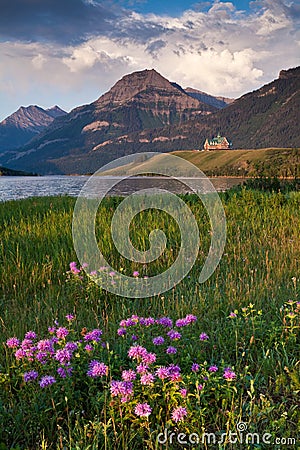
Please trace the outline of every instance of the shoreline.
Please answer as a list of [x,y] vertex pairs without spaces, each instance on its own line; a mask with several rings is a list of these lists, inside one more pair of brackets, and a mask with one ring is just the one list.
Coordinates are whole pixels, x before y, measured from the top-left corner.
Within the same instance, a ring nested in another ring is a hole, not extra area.
[[[299,178],[290,176],[286,177],[278,176],[269,177],[271,176],[256,176],[226,175],[206,175],[207,178],[212,179],[239,179],[243,180],[254,179],[267,179],[290,180],[295,180]],[[40,175],[36,174],[34,175],[0,175],[0,180],[2,179],[25,178],[29,179],[36,178],[59,177],[90,177],[94,174],[52,174]],[[103,175],[102,178],[123,178],[123,177],[135,179],[152,178],[171,178],[167,177],[158,175],[151,176],[151,175],[132,176],[130,175]],[[178,179],[197,179],[199,178],[191,177],[179,176]]]

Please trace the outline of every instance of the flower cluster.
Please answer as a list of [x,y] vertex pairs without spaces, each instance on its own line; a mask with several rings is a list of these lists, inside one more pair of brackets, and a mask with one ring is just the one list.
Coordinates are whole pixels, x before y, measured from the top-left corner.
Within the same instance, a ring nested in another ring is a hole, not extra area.
[[93,378],[98,377],[106,376],[108,373],[108,366],[103,363],[96,360],[92,360],[89,365],[89,369],[87,373],[88,376]]
[[[100,266],[98,270],[88,270],[88,264],[83,262],[82,266],[78,267],[76,262],[74,261],[69,264],[69,271],[66,272],[68,276],[67,281],[76,281],[81,283],[84,281],[91,279],[100,283],[104,280],[109,281],[111,285],[116,285],[120,279],[120,274],[116,272],[107,266]],[[137,279],[142,277],[146,280],[149,276],[143,276],[135,269],[130,275],[133,279]],[[120,268],[120,273],[125,272],[124,271],[124,268]]]
[[[49,337],[40,340],[34,331],[28,331],[25,335],[23,340],[13,337],[8,339],[6,343],[7,347],[13,350],[15,359],[26,368],[31,366],[31,370],[25,370],[22,376],[25,383],[37,382],[40,387],[43,388],[50,386],[58,381],[58,379],[64,379],[72,376],[74,368],[73,365],[77,358],[79,350],[88,354],[87,341],[95,346],[104,344],[101,340],[102,330],[96,329],[83,333],[83,339],[68,340],[71,335],[71,329],[67,327],[61,326],[55,320],[55,326],[48,327]],[[108,375],[108,366],[97,360],[91,360],[87,365],[86,375],[91,378],[102,377]],[[70,327],[76,316],[69,313],[66,317]],[[92,345],[89,346],[93,349]]]
[[[168,317],[141,317],[134,315],[120,322],[115,337],[128,345],[126,354],[115,356],[121,360],[115,363],[122,369],[119,377],[115,375],[116,369],[110,361],[108,349],[113,347],[103,340],[102,329],[96,328],[91,330],[83,329],[78,333],[73,329],[75,316],[69,313],[66,317],[68,325],[63,327],[56,321],[48,329],[49,335],[40,340],[34,331],[28,331],[22,341],[14,336],[7,340],[6,345],[13,353],[20,367],[27,368],[22,373],[23,384],[34,383],[39,388],[49,388],[53,385],[62,385],[68,379],[76,380],[81,376],[85,377],[85,384],[101,383],[101,391],[108,390],[112,399],[112,405],[117,405],[118,410],[125,407],[143,420],[151,418],[156,406],[153,398],[165,391],[167,397],[172,394],[172,400],[169,404],[169,416],[174,423],[182,422],[189,416],[188,399],[202,392],[206,393],[209,389],[209,383],[217,380],[228,386],[237,376],[231,367],[220,368],[214,364],[209,365],[204,361],[190,361],[189,367],[185,357],[181,360],[180,350],[184,351],[186,343],[190,342],[191,337],[204,342],[211,340],[204,331],[199,336],[188,328],[198,320],[196,316],[189,314],[185,317],[174,320]],[[130,330],[136,330],[132,336]],[[76,266],[71,266],[76,273]]]
[[122,403],[126,402],[130,399],[133,394],[133,383],[130,381],[124,381],[112,380],[110,384],[110,390],[112,397],[120,397]]
[[230,381],[236,378],[236,374],[235,373],[230,367],[226,367],[224,370],[223,376],[226,380]]

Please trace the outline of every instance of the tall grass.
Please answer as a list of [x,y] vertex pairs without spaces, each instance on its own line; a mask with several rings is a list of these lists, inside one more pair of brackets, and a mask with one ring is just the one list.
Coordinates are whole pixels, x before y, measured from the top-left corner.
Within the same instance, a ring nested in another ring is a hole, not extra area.
[[[85,302],[90,308],[76,311],[86,323],[92,324],[96,315],[109,314],[111,321],[119,320],[122,315],[138,310],[147,310],[155,314],[164,313],[167,304],[168,311],[186,313],[192,308],[199,312],[203,309],[211,314],[253,302],[259,307],[268,306],[269,313],[286,299],[295,297],[296,293],[293,277],[298,277],[300,248],[299,237],[299,213],[300,195],[293,193],[287,196],[280,194],[264,194],[257,192],[243,191],[239,193],[223,193],[223,200],[227,221],[227,242],[224,255],[214,275],[203,286],[196,283],[200,270],[200,263],[196,265],[187,278],[171,291],[158,298],[135,300],[123,299],[94,289],[88,296],[86,292],[71,293],[65,281],[70,260],[76,260],[71,233],[74,199],[65,197],[57,198],[39,198],[5,203],[0,205],[1,241],[0,255],[1,285],[1,333],[4,338],[12,333],[24,332],[29,325],[44,329],[50,317],[56,316],[60,318],[78,306],[78,302]],[[110,221],[114,210],[121,199],[107,199],[98,214],[98,223],[100,246],[117,270],[123,266],[129,272],[136,269],[145,275],[154,270],[158,271],[171,264],[180,244],[178,229],[175,222],[162,213],[153,210],[139,214],[134,224],[133,242],[142,249],[147,246],[149,231],[154,228],[162,228],[170,239],[165,256],[155,265],[146,267],[128,264],[117,254],[110,236]],[[203,208],[193,196],[184,198],[190,205],[198,221],[202,245],[200,260],[207,254],[209,243],[209,228]]]
[[[296,342],[280,340],[282,325],[282,306],[287,300],[299,301],[300,221],[300,194],[292,192],[287,194],[240,190],[221,194],[227,220],[227,242],[223,257],[215,273],[202,285],[197,281],[210,241],[209,226],[205,211],[195,196],[182,197],[190,206],[198,222],[202,246],[197,263],[186,278],[169,292],[147,299],[130,299],[117,297],[86,281],[67,280],[69,261],[76,261],[71,232],[74,199],[66,197],[50,198],[37,198],[0,204],[1,243],[0,256],[1,284],[0,289],[0,343],[12,336],[22,336],[30,328],[42,335],[56,318],[61,323],[67,313],[75,313],[77,329],[100,326],[109,337],[113,337],[121,320],[132,315],[160,317],[166,315],[176,318],[191,314],[198,316],[195,333],[205,330],[214,342],[205,356],[209,360],[227,360],[239,371],[247,370],[256,387],[248,394],[254,398],[247,403],[242,399],[233,400],[259,421],[260,414],[268,421],[278,422],[283,413],[286,421],[276,428],[295,433],[297,428],[295,415],[289,416],[288,410],[295,407],[296,401],[293,392],[298,389],[287,373],[297,373],[299,355]],[[134,245],[141,250],[147,249],[149,232],[155,228],[162,228],[169,239],[165,253],[159,261],[146,267],[126,261],[118,255],[110,236],[110,220],[121,198],[109,198],[101,205],[97,218],[97,225],[99,245],[113,266],[129,275],[135,270],[150,276],[167,268],[175,258],[180,244],[179,230],[175,222],[164,213],[152,210],[139,214],[132,225],[131,234]],[[81,447],[72,446],[68,448],[88,448],[89,437],[83,423],[76,422],[71,432],[84,442]],[[233,323],[228,317],[231,311],[245,309],[250,304],[254,305],[244,321]],[[3,345],[0,355],[0,374],[8,371],[7,351]],[[49,434],[58,433],[53,421],[52,432],[46,423],[40,425],[40,435],[48,432],[47,441],[50,448]],[[26,448],[26,439],[18,438],[15,429],[10,431],[12,438],[10,442],[19,443]],[[277,402],[282,403],[283,399],[287,404],[276,411]],[[62,448],[53,436],[54,448]],[[121,353],[123,344],[115,344]],[[23,424],[20,410],[19,427]],[[5,433],[7,446],[10,441]]]

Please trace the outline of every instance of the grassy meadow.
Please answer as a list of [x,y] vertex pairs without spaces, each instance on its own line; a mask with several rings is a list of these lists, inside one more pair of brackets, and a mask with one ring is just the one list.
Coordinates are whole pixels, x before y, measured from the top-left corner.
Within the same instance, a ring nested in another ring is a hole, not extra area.
[[[157,440],[157,435],[168,429],[175,433],[198,434],[200,441],[187,442],[185,448],[259,448],[296,448],[300,430],[298,405],[300,385],[299,377],[300,253],[300,192],[267,193],[243,189],[235,189],[221,194],[227,221],[227,241],[224,254],[214,274],[203,285],[197,282],[210,242],[210,228],[204,208],[196,196],[182,196],[196,217],[200,232],[201,248],[197,262],[184,280],[169,291],[148,299],[131,299],[118,297],[103,290],[89,279],[78,265],[69,267],[70,262],[77,261],[72,242],[72,216],[75,199],[68,197],[26,199],[0,204],[1,243],[0,252],[1,289],[0,298],[0,449],[143,449],[184,448],[175,439],[162,443]],[[168,239],[166,250],[159,260],[145,266],[123,260],[114,247],[110,234],[110,221],[121,198],[107,198],[100,206],[97,218],[98,242],[112,267],[130,276],[151,276],[171,266],[180,247],[180,236],[176,222],[163,212],[151,210],[139,214],[132,223],[131,234],[133,244],[142,251],[149,247],[149,232],[155,228],[163,229]],[[244,423],[248,432],[260,434],[269,433],[272,443],[243,441],[243,435],[238,435],[239,443],[233,443],[229,433],[236,433],[238,423]],[[112,389],[112,380],[126,380],[125,370],[134,372],[124,397]],[[19,358],[15,354],[21,343],[5,343],[14,336],[21,341],[29,330],[35,331],[37,337],[27,337]],[[46,340],[52,338],[50,345],[38,359],[35,339]],[[39,384],[34,373],[41,377],[55,374],[55,381],[44,387]],[[128,350],[138,344],[148,351],[136,356],[129,356]],[[220,441],[213,443],[201,440],[204,433],[215,433]],[[58,349],[62,350],[68,341],[69,354],[64,361],[59,358]],[[144,372],[137,365],[145,364],[149,354],[156,355]],[[167,378],[162,378],[157,370],[168,366]],[[57,376],[59,362],[61,371],[70,372],[67,376]],[[175,322],[167,326],[161,319],[167,317]],[[98,334],[88,337],[91,330],[101,330]],[[181,334],[180,338],[170,334],[171,329]],[[24,379],[24,372],[31,373],[32,379]],[[164,344],[157,344],[156,337],[163,338]],[[95,359],[102,364],[95,367]],[[25,352],[32,349],[31,357]]]

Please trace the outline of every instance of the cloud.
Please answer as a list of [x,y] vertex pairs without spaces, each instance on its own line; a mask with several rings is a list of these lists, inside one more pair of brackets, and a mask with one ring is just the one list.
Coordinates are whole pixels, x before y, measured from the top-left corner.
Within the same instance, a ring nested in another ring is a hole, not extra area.
[[187,11],[178,18],[149,14],[145,16],[134,13],[119,21],[118,36],[101,38],[95,37],[89,41],[89,49],[85,44],[73,49],[72,55],[64,60],[72,71],[97,69],[102,65],[103,69],[109,71],[113,67],[124,68],[124,73],[153,66],[169,79],[174,80],[185,86],[189,85],[214,94],[237,96],[273,79],[278,73],[284,63],[285,68],[296,65],[298,49],[297,39],[291,40],[292,35],[296,37],[299,32],[288,7],[278,0],[271,2],[266,0],[259,10],[249,15],[236,10],[232,3],[215,3],[207,12]]
[[38,53],[37,55],[32,58],[32,63],[35,69],[42,69],[47,60],[42,54]]
[[[91,33],[101,34],[109,32],[114,28],[114,23],[120,13],[117,8],[113,8],[104,2],[77,0],[0,0],[0,37],[4,40],[10,40],[14,39],[32,42],[55,42],[63,44],[79,43],[86,39]],[[123,10],[122,14],[126,14]]]
[[153,58],[157,59],[158,57],[159,51],[164,48],[167,44],[164,40],[160,39],[159,40],[155,40],[150,43],[146,48],[146,51],[150,53],[153,57]]
[[[201,9],[185,11],[180,17],[163,16],[125,11],[105,2],[70,0],[63,1],[51,0],[13,0],[14,8],[10,7],[8,2],[0,0],[1,11],[0,28],[2,35],[9,32],[11,37],[0,44],[0,102],[2,106],[7,101],[22,103],[31,96],[31,102],[40,103],[40,99],[53,98],[52,103],[57,103],[66,108],[96,99],[126,73],[153,67],[172,81],[176,81],[184,87],[191,86],[212,94],[236,97],[246,92],[257,88],[276,77],[281,69],[298,66],[300,34],[299,29],[299,9],[295,3],[273,0],[254,1],[250,12],[238,11],[231,2],[214,2],[206,12]],[[21,10],[14,9],[17,2]],[[13,10],[17,17],[12,19]],[[51,13],[45,14],[50,7]]]

